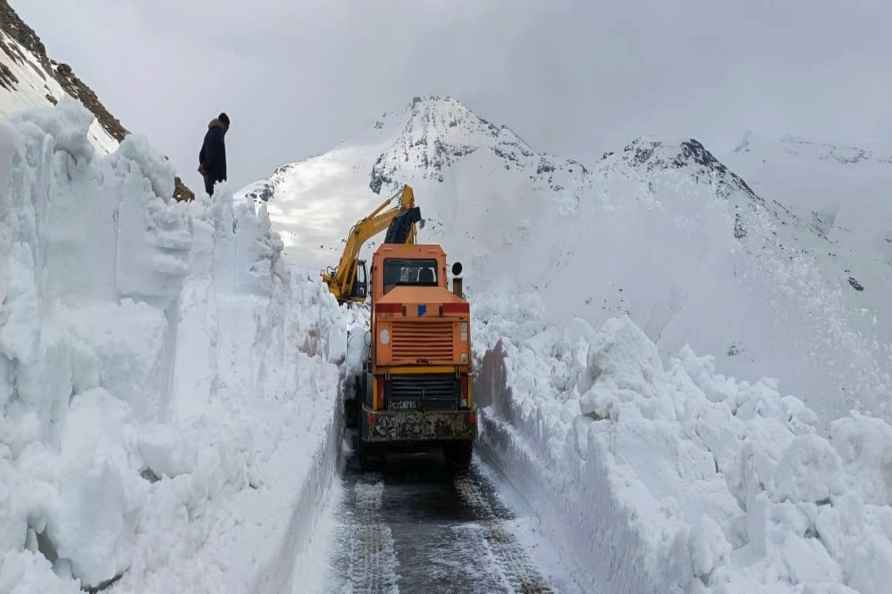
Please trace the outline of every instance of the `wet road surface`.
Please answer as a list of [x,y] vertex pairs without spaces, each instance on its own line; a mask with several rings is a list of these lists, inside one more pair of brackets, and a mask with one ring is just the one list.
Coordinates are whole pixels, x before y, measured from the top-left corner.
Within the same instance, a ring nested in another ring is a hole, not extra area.
[[400,456],[376,471],[359,472],[354,460],[348,460],[342,475],[342,498],[337,515],[339,524],[331,567],[330,592],[395,593],[422,593],[507,592],[541,593],[553,592],[510,529],[522,520],[502,503],[493,484],[477,458],[469,471],[460,474],[449,471],[437,455]]

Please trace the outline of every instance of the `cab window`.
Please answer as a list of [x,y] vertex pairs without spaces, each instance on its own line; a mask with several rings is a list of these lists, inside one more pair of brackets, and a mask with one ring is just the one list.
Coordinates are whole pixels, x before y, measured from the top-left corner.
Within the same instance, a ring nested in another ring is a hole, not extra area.
[[385,259],[383,266],[383,275],[384,293],[388,292],[396,286],[438,286],[437,269],[436,259]]

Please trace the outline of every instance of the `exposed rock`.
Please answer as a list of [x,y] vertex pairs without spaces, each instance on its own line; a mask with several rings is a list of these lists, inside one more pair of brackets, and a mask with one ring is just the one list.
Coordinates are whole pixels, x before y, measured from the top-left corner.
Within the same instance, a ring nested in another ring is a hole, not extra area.
[[744,239],[747,235],[747,231],[744,224],[740,213],[735,213],[734,234],[735,239]]
[[95,594],[99,592],[105,591],[117,582],[123,577],[123,573],[119,573],[111,578],[100,583],[94,586],[85,586],[81,589],[89,594]]
[[196,194],[184,184],[178,175],[175,179],[175,185],[174,198],[178,201],[193,201]]
[[276,182],[282,178],[288,169],[284,167],[278,167],[269,181],[255,183],[250,189],[245,192],[245,196],[255,201],[268,202],[275,194],[277,184]]
[[14,90],[16,85],[19,81],[8,67],[4,64],[0,63],[0,86],[10,91]]

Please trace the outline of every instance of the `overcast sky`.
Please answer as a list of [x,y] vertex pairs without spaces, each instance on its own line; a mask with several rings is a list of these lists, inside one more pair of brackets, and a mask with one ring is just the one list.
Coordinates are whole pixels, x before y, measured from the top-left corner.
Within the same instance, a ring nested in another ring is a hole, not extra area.
[[11,4],[42,38],[52,58],[68,62],[130,130],[147,134],[155,146],[170,155],[193,188],[198,188],[197,152],[209,119],[225,109],[234,123],[227,140],[230,180],[239,185],[268,175],[275,166],[325,151],[371,122],[378,113],[402,107],[415,95],[452,95],[489,120],[511,126],[537,150],[585,159],[622,146],[637,135],[697,137],[719,152],[749,131],[775,137],[790,133],[828,141],[892,144],[892,2],[847,0],[667,0],[610,2],[409,0],[404,1],[264,0],[11,0]]

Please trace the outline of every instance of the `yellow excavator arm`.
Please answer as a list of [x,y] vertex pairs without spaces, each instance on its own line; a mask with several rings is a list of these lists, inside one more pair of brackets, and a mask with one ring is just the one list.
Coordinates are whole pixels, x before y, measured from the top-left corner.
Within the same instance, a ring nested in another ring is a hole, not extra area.
[[[347,237],[346,243],[337,268],[324,270],[322,274],[322,279],[339,302],[364,301],[365,297],[364,292],[361,297],[354,295],[353,288],[356,278],[359,253],[364,243],[372,237],[385,230],[393,220],[415,206],[413,189],[406,184],[400,191],[383,202],[370,214],[356,223],[351,229]],[[417,231],[414,222],[405,243],[415,244]],[[388,208],[387,207],[399,199],[397,204]]]

